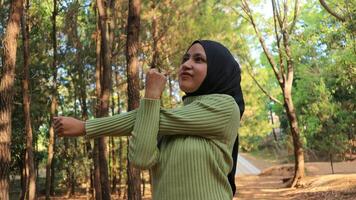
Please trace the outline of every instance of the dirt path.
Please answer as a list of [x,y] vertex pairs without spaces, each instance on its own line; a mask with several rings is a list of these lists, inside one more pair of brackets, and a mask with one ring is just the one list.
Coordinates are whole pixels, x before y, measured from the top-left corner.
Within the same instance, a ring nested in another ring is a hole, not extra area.
[[283,177],[277,176],[237,176],[236,180],[237,184],[238,192],[234,200],[252,200],[250,199],[257,200],[285,200],[292,199],[288,195],[292,189],[286,188],[285,187],[282,181]]
[[305,164],[307,176],[305,180],[305,188],[289,189],[282,180],[293,176],[293,164],[288,164],[280,165],[255,158],[247,153],[243,155],[254,165],[263,171],[261,175],[239,175],[236,177],[237,189],[238,193],[235,195],[234,200],[356,200],[356,161],[350,162],[342,162],[334,163],[334,170],[335,174],[331,174],[330,164],[327,162],[321,162],[307,163]]
[[238,192],[234,200],[356,200],[356,174],[331,174],[329,175],[317,175],[305,178],[305,188],[300,188],[294,189],[286,188],[282,181],[284,177],[280,176],[240,176],[236,177],[237,182]]

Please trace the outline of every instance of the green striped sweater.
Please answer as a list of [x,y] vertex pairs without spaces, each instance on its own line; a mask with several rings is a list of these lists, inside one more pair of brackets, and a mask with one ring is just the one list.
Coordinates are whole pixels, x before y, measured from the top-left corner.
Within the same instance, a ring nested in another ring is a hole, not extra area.
[[86,122],[86,137],[90,139],[102,136],[127,136],[131,135],[129,145],[129,159],[132,164],[141,169],[150,169],[152,173],[153,200],[232,200],[232,192],[227,177],[233,163],[231,155],[234,142],[237,136],[240,115],[238,107],[234,100],[231,96],[220,94],[205,95],[188,97],[184,99],[184,106],[174,109],[164,109],[160,107],[160,100],[150,99],[142,99],[138,109],[125,113],[109,117],[93,119]]

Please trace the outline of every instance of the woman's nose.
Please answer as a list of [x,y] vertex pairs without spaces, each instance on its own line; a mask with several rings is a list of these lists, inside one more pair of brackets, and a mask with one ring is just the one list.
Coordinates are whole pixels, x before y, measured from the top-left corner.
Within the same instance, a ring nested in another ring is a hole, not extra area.
[[192,67],[191,63],[192,64],[190,61],[190,59],[188,60],[183,63],[182,64],[182,69],[187,70],[187,69],[191,69]]

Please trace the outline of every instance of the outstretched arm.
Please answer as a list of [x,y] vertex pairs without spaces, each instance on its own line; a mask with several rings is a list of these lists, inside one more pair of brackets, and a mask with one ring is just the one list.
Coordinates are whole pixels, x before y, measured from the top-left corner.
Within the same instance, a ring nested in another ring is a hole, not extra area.
[[136,110],[132,111],[108,117],[96,118],[91,120],[87,120],[86,122],[76,119],[72,117],[64,117],[62,116],[58,117],[54,117],[54,127],[56,134],[61,137],[71,137],[84,136],[88,139],[96,138],[103,136],[130,136],[135,122],[136,114]]

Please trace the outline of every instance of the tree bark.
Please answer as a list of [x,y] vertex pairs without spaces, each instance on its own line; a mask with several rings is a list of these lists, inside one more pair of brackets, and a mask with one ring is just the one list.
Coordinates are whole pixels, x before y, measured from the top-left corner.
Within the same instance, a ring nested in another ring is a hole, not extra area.
[[158,68],[159,59],[158,44],[159,39],[158,32],[158,21],[156,13],[156,2],[154,1],[152,1],[152,8],[153,12],[152,23],[152,34],[153,44],[152,48],[153,55],[151,64],[151,68]]
[[298,126],[297,118],[292,99],[291,92],[287,90],[283,93],[285,103],[284,106],[287,113],[287,115],[292,136],[293,142],[295,161],[294,177],[290,185],[290,187],[294,187],[297,185],[301,185],[305,175],[304,170],[304,154],[302,141],[300,139],[300,132]]
[[[96,116],[100,116],[100,105],[99,101],[101,93],[101,64],[101,39],[99,25],[97,25],[96,38],[96,70],[95,74],[96,82],[96,93],[97,99]],[[101,200],[102,198],[102,193],[100,177],[99,156],[98,147],[99,143],[99,139],[95,139],[94,144],[93,154],[94,172],[94,181],[95,199],[97,200]]]
[[54,158],[55,138],[54,129],[52,124],[53,118],[56,114],[57,106],[57,80],[56,82],[57,76],[57,52],[56,29],[56,18],[58,14],[57,7],[57,0],[54,0],[53,3],[54,9],[53,7],[52,18],[52,26],[53,58],[52,62],[53,78],[52,99],[50,111],[50,124],[49,137],[48,154],[48,158],[46,168],[46,200],[49,199],[50,195],[54,195],[54,169],[53,162]]
[[23,13],[21,23],[22,21],[22,27],[23,49],[23,57],[24,61],[23,68],[23,79],[22,83],[23,99],[23,106],[25,122],[26,142],[26,154],[25,159],[26,179],[25,177],[26,183],[26,196],[28,200],[32,200],[36,199],[36,176],[34,167],[33,144],[33,138],[31,122],[30,111],[30,97],[29,92],[30,88],[29,73],[30,55],[29,48],[29,31],[27,11],[29,10],[29,0],[26,0],[26,8]]
[[102,200],[102,193],[100,177],[99,155],[98,151],[99,152],[98,148],[99,144],[99,139],[95,139],[94,144],[93,154],[94,172],[94,180],[95,198],[97,200]]
[[330,158],[330,162],[332,174],[334,174],[334,169],[333,162],[333,158],[332,153],[329,154]]
[[11,137],[11,120],[12,114],[13,92],[15,72],[16,57],[17,49],[17,39],[19,34],[20,28],[20,21],[22,13],[23,7],[23,0],[15,0],[11,2],[11,7],[9,17],[5,34],[3,41],[3,49],[4,63],[1,77],[0,82],[0,199],[5,200],[9,200],[9,173],[11,161],[11,153],[10,149]]
[[[110,62],[111,58],[111,54],[109,46],[110,40],[110,32],[108,21],[108,17],[104,2],[103,0],[98,0],[96,1],[99,13],[100,41],[101,39],[100,52],[100,59],[101,71],[102,73],[100,77],[101,87],[99,105],[99,115],[96,117],[101,117],[108,116],[109,110],[109,106],[111,86],[111,67]],[[108,159],[107,144],[107,139],[103,137],[99,139],[99,144],[98,148],[99,152],[100,178],[102,193],[102,198],[105,200],[110,200],[110,190],[108,174],[108,164],[107,157]]]
[[[128,97],[128,111],[133,110],[139,107],[139,70],[137,54],[138,54],[139,43],[140,21],[140,0],[129,0],[129,12],[128,16],[127,37],[126,49],[127,71]],[[127,171],[128,177],[128,200],[141,200],[141,187],[140,170],[134,168],[128,161],[128,167]]]

